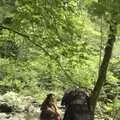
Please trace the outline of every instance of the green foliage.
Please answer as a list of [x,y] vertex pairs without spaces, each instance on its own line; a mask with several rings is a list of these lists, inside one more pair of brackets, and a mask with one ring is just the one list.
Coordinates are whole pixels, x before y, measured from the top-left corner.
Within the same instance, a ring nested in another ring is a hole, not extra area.
[[3,42],[1,46],[0,47],[0,54],[1,58],[12,58],[17,59],[17,58],[19,54],[19,48],[15,42],[8,40],[4,42]]
[[103,17],[106,21],[107,23],[108,21],[108,23],[112,20],[117,23],[119,24],[120,18],[119,11],[120,13],[120,5],[119,7],[120,1],[118,0],[99,0],[96,2],[97,1],[90,2],[92,3],[88,5],[88,10],[90,11],[88,11],[91,15],[96,16],[100,17],[99,18]]
[[[12,8],[6,8],[6,7],[7,3],[0,7],[1,15],[0,14],[1,21],[1,25],[6,26],[11,29],[3,29],[1,26],[0,43],[0,56],[1,54],[0,63],[0,92],[3,94],[9,91],[13,91],[18,92],[25,95],[29,95],[33,96],[37,98],[43,98],[45,92],[46,95],[49,91],[54,91],[61,95],[67,89],[74,86],[86,87],[92,89],[96,81],[99,67],[100,57],[100,47],[102,47],[101,59],[103,55],[104,44],[106,40],[107,32],[108,27],[105,21],[109,21],[111,17],[112,12],[119,11],[119,6],[115,6],[120,2],[117,0],[108,4],[107,0],[102,1],[98,3],[94,0],[83,0],[79,1],[71,0],[37,0],[33,2],[33,0],[17,0],[13,6],[12,4]],[[120,64],[119,59],[119,54],[116,58],[116,51],[118,52],[119,45],[117,43],[116,46],[118,46],[114,49],[113,54],[114,58],[110,65],[107,81],[104,87],[102,95],[101,93],[100,103],[106,107],[102,109],[105,117],[113,117],[113,111],[117,111],[119,108],[119,96],[119,79],[120,79],[119,72],[119,68]],[[100,40],[101,36],[100,29],[100,21],[99,17],[102,16],[106,19],[103,22],[103,31],[102,35],[103,38],[102,45]],[[119,14],[115,15],[119,18]],[[112,9],[116,7],[116,10]]]

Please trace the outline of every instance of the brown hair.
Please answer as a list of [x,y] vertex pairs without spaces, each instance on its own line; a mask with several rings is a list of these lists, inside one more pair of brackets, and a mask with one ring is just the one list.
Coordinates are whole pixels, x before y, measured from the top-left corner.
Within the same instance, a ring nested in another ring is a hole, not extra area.
[[42,104],[41,106],[41,110],[44,110],[48,107],[50,107],[54,104],[56,104],[56,101],[55,94],[51,93],[49,94],[48,94],[46,98]]

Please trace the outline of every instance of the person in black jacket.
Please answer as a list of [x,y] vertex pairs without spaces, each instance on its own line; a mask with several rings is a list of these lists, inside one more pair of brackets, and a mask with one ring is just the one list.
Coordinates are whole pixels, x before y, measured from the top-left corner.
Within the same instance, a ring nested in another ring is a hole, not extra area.
[[63,96],[61,105],[65,105],[65,112],[63,120],[91,120],[91,114],[90,116],[91,111],[90,113],[89,97],[87,93],[84,89],[77,88],[75,89],[74,89],[64,94],[64,96]]

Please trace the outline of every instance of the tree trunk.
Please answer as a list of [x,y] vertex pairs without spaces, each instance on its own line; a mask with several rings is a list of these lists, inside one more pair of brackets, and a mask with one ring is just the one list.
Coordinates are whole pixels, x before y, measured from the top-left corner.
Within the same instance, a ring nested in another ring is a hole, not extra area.
[[92,120],[94,120],[95,110],[96,106],[100,93],[101,90],[104,83],[106,79],[106,75],[109,62],[112,54],[112,50],[114,45],[114,43],[116,39],[116,34],[117,24],[113,21],[112,20],[109,26],[109,31],[107,44],[105,48],[105,51],[103,59],[99,69],[99,72],[97,82],[94,88],[91,98],[91,112]]

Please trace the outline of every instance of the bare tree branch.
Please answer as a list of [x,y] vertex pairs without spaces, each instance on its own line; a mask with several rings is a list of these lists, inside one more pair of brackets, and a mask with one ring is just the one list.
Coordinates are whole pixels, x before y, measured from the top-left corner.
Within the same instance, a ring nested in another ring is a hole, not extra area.
[[39,44],[38,44],[32,40],[31,39],[28,35],[22,33],[12,29],[12,28],[7,27],[2,25],[0,25],[0,26],[1,29],[5,29],[13,32],[23,37],[28,39],[32,44],[38,47],[47,55],[52,59],[56,61],[56,62],[64,73],[67,78],[71,81],[73,81],[72,78],[66,71],[61,64],[60,61],[51,55],[50,55],[48,51]]

